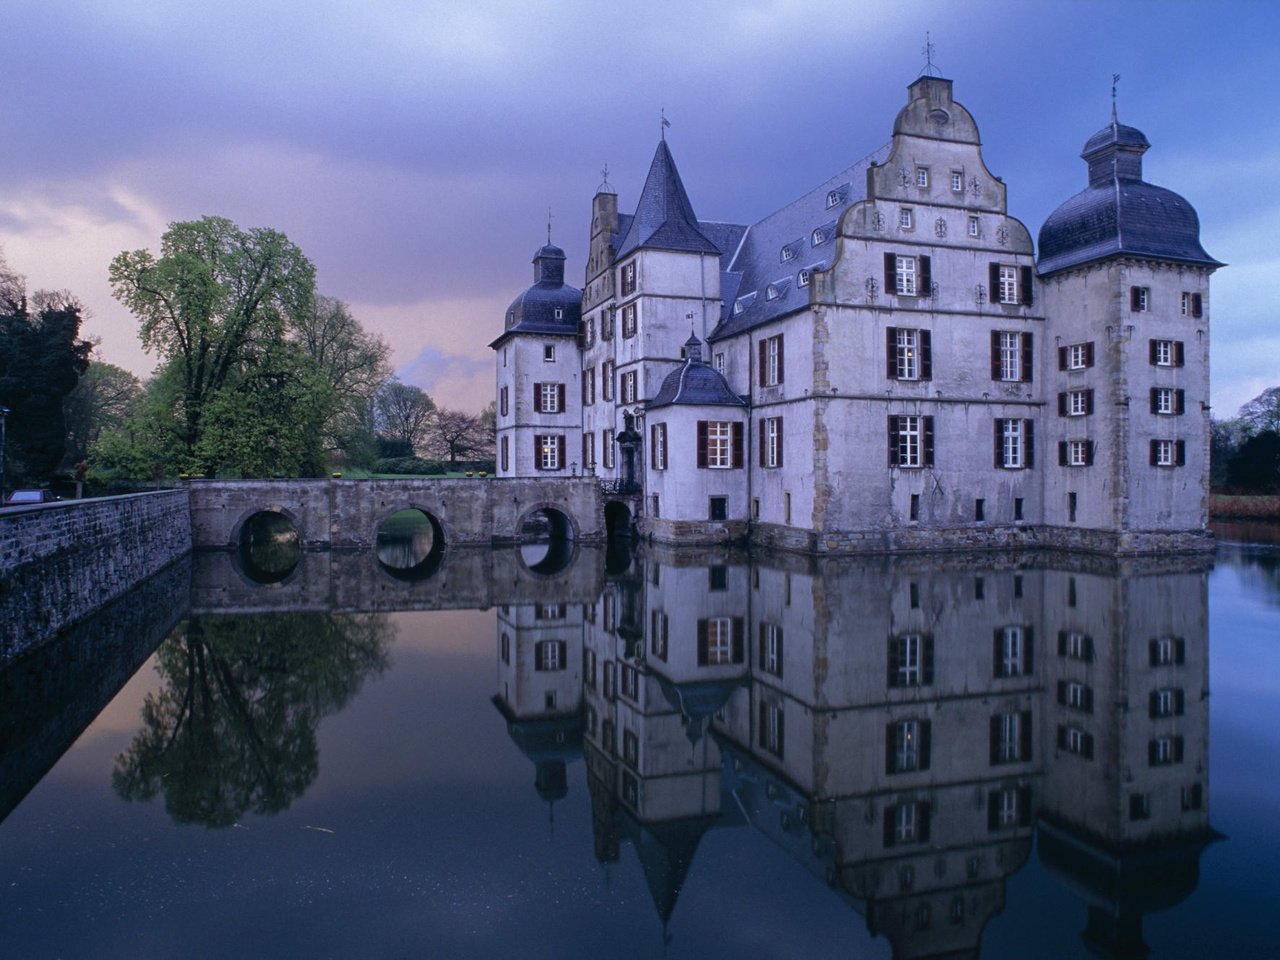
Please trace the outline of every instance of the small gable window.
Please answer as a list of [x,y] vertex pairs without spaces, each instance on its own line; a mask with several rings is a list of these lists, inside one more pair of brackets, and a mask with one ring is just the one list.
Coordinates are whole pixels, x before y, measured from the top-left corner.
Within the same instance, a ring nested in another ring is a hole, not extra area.
[[778,295],[778,286],[771,284],[766,287],[766,299],[771,300],[776,299]]
[[784,262],[788,261],[794,258],[795,253],[792,247],[788,245],[783,247],[781,250],[781,260]]
[[813,231],[811,241],[813,246],[820,245],[826,238],[822,229],[818,228]]
[[801,270],[797,275],[797,285],[802,287],[809,286],[811,274],[810,270],[806,268]]

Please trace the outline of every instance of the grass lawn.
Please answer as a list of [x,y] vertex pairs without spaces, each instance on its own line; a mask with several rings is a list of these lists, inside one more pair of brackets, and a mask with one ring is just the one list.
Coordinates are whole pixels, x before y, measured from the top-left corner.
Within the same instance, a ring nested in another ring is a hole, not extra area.
[[1211,494],[1209,509],[1211,516],[1217,518],[1255,518],[1280,519],[1280,495],[1241,495]]

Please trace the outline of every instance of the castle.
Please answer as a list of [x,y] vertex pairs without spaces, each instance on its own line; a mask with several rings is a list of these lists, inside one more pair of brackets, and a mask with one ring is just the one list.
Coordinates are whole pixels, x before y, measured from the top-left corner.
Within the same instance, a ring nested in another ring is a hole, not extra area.
[[810,553],[1038,545],[1126,552],[1195,548],[1206,543],[1209,419],[1209,277],[1220,264],[1202,249],[1196,212],[1184,198],[1141,179],[1147,137],[1113,118],[1084,145],[1089,184],[1053,212],[1040,230],[1038,260],[1028,228],[1007,213],[1006,184],[985,167],[975,120],[953,97],[951,80],[925,75],[912,82],[889,143],[774,213],[748,225],[698,220],[665,138],[659,143],[634,213],[624,214],[606,181],[594,196],[585,290],[564,283],[565,253],[549,243],[534,255],[535,283],[513,302],[493,346],[497,356],[497,476],[502,477],[596,475],[643,536],[674,543],[738,540]]

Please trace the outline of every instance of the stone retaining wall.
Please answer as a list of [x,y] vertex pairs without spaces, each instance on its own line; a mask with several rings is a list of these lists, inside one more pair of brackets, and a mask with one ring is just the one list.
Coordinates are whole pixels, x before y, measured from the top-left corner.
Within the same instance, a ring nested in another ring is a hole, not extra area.
[[0,663],[71,626],[191,550],[192,539],[186,490],[174,490],[6,509],[0,513]]

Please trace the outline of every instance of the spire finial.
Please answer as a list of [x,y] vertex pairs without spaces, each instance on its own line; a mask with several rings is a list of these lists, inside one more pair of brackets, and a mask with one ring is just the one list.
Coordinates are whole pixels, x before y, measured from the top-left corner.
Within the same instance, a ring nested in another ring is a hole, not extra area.
[[926,32],[926,44],[921,48],[921,52],[925,59],[925,65],[918,76],[938,76],[937,68],[932,59],[937,46],[931,42],[931,32]]
[[1117,85],[1121,77],[1119,73],[1113,73],[1111,90],[1112,106],[1112,124],[1118,123],[1117,116]]
[[551,236],[552,214],[552,209],[549,205],[548,209],[547,222],[547,244],[551,246]]
[[606,161],[601,170],[602,181],[597,189],[596,193],[613,193],[615,192],[608,180],[609,169]]
[[661,121],[660,128],[660,136],[663,141],[665,141],[665,130],[671,126],[670,121],[665,116],[665,108],[662,108],[660,112]]

